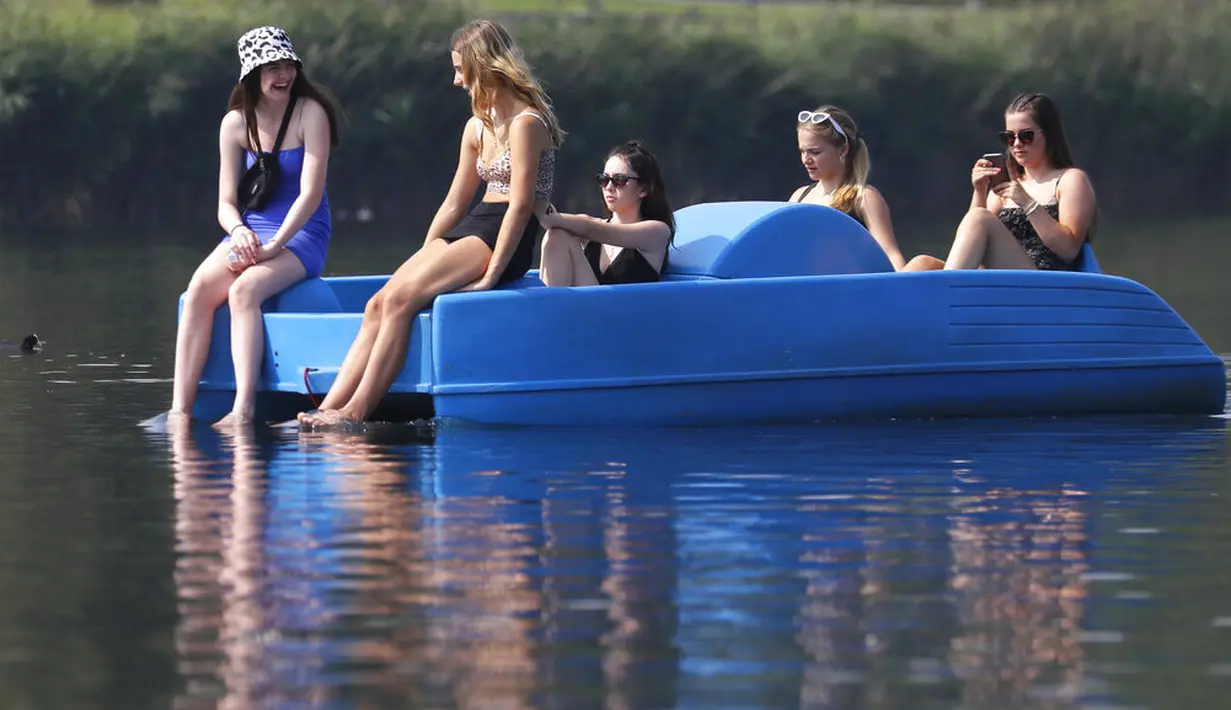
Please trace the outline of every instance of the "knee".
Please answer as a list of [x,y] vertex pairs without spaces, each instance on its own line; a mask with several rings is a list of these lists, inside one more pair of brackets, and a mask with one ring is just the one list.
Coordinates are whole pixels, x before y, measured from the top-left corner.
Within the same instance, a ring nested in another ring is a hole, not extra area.
[[385,293],[383,289],[372,296],[366,303],[364,313],[365,319],[379,319],[384,311]]
[[971,207],[962,220],[962,226],[973,226],[982,227],[994,222],[999,222],[998,217],[985,207]]
[[906,272],[912,272],[932,270],[940,270],[944,268],[945,262],[942,260],[933,256],[925,254],[920,254],[908,261],[901,271]]
[[195,275],[190,281],[184,293],[184,308],[189,310],[204,309],[214,310],[221,305],[225,295],[224,286],[219,283],[212,283],[207,279]]
[[205,284],[198,278],[194,277],[190,281],[184,293],[184,304],[186,308],[192,308],[204,305],[206,290]]
[[554,252],[568,249],[575,240],[568,233],[556,228],[550,228],[545,233],[542,242],[542,249],[546,252]]
[[391,291],[384,296],[381,308],[381,316],[387,318],[409,319],[415,315],[423,306],[428,299],[420,290],[411,285],[407,285]]
[[231,285],[228,291],[228,303],[232,311],[248,309],[259,309],[261,304],[258,294],[258,290],[253,279],[241,277],[235,280]]

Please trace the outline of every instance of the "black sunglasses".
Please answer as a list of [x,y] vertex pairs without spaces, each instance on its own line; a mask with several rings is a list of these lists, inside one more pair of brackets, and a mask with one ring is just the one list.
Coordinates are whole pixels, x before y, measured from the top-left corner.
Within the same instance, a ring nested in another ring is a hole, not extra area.
[[613,184],[616,188],[621,188],[628,184],[629,181],[635,181],[640,179],[636,176],[625,175],[621,174],[609,175],[605,173],[600,173],[595,176],[598,183],[601,187],[606,187],[609,182]]
[[1008,146],[1012,146],[1017,139],[1024,145],[1032,145],[1035,139],[1036,134],[1036,130],[1032,129],[1026,129],[1019,131],[1013,131],[1005,130],[998,133],[999,138]]

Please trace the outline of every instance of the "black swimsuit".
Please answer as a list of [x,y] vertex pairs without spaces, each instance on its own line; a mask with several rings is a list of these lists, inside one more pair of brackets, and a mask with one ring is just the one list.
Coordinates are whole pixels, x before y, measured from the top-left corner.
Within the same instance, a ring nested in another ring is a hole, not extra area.
[[[1001,208],[997,215],[1000,220],[1013,235],[1039,270],[1054,270],[1073,271],[1077,262],[1067,262],[1046,246],[1021,208],[1005,206]],[[1055,220],[1059,220],[1058,198],[1051,203],[1038,205],[1043,209]],[[1055,178],[1052,195],[1056,195],[1059,182],[1065,171]]]
[[[1018,207],[1002,207],[998,214],[998,218],[1014,236],[1039,270],[1073,270],[1074,264],[1065,261],[1044,244],[1022,209]],[[1054,219],[1059,220],[1058,204],[1039,205]]]
[[[855,207],[852,201],[852,203],[847,210],[840,210],[858,222],[862,226],[867,230],[867,225],[859,214],[855,211]],[[811,191],[816,188],[818,183],[814,183],[806,188],[799,198],[798,203],[803,203],[804,200]]]
[[602,245],[597,242],[589,242],[584,249],[584,253],[597,281],[601,285],[656,282],[660,280],[660,272],[653,267],[639,250],[631,248],[623,248],[603,272],[600,268],[600,260],[602,253]]

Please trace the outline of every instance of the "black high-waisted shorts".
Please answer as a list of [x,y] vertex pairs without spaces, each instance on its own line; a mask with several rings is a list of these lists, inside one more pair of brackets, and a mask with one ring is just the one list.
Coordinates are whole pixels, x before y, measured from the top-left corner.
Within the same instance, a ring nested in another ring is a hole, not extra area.
[[[444,234],[442,238],[450,243],[469,236],[479,237],[494,252],[503,219],[508,209],[508,203],[498,202],[480,202],[455,227]],[[532,214],[527,222],[512,258],[498,281],[504,283],[518,279],[525,275],[532,265],[536,239],[541,227],[537,217]]]

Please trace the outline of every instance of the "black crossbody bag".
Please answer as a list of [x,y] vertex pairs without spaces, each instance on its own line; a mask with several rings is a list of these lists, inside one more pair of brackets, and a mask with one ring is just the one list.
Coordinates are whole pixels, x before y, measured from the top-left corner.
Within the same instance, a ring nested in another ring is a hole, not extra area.
[[242,175],[238,188],[238,206],[241,214],[248,211],[258,211],[264,208],[273,194],[280,176],[280,167],[277,157],[298,97],[292,96],[282,120],[272,152],[257,151],[253,165]]

